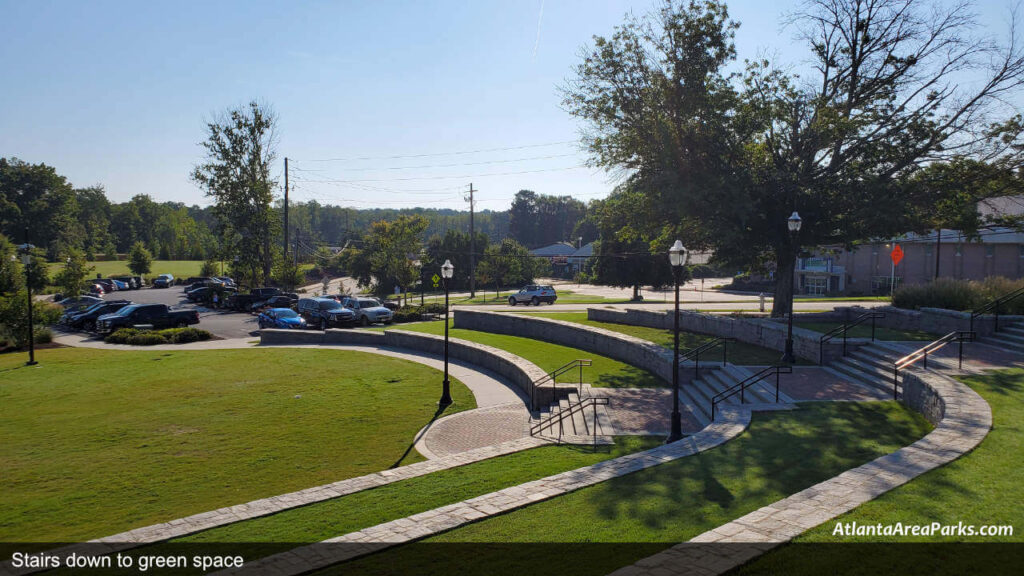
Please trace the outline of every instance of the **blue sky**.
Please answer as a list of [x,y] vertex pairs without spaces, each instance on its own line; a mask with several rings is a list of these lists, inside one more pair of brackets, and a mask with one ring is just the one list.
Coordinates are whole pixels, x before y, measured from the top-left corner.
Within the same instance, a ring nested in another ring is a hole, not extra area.
[[[584,201],[605,196],[615,184],[604,172],[579,167],[586,159],[575,144],[580,124],[561,109],[557,86],[569,78],[580,51],[594,34],[608,35],[627,12],[646,13],[654,1],[537,0],[499,1],[366,2],[58,2],[0,0],[0,155],[53,165],[77,186],[102,184],[115,202],[143,192],[161,200],[206,204],[203,194],[187,179],[192,166],[201,160],[204,123],[220,111],[255,99],[271,105],[278,115],[278,156],[291,158],[296,187],[292,198],[365,208],[411,206],[467,208],[461,192],[474,183],[480,208],[505,209],[518,189],[574,196]],[[795,1],[730,1],[730,14],[742,24],[736,38],[740,60],[768,52],[784,62],[798,62],[806,54],[779,22]],[[1005,20],[1009,5],[986,3],[983,21],[995,26]],[[336,157],[346,161],[313,162]]]

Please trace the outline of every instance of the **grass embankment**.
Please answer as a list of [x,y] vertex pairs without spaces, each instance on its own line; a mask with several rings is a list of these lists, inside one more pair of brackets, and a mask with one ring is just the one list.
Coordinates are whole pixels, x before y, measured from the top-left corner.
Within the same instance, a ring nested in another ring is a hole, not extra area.
[[[185,278],[199,275],[204,261],[196,260],[171,261],[153,260],[151,266],[151,273],[144,276],[147,281],[161,274],[171,274],[176,278]],[[128,276],[133,275],[129,269],[129,263],[126,259],[119,261],[89,261],[87,265],[95,268],[91,274],[92,278],[98,274],[105,278],[113,276]],[[48,263],[49,275],[53,275],[60,271],[64,266],[63,262]]]
[[[875,339],[886,341],[934,341],[942,336],[920,330],[904,330],[877,326],[875,330]],[[843,322],[802,322],[794,321],[794,326],[810,330],[824,334],[843,325]],[[850,338],[870,338],[872,330],[870,324],[861,324],[848,330],[846,335]],[[841,339],[841,335],[835,338]]]
[[[372,354],[345,351],[276,349],[163,352],[121,352],[81,349],[55,349],[38,356],[39,366],[24,367],[24,354],[0,355],[0,399],[5,411],[0,423],[0,541],[69,541],[100,537],[128,529],[386,469],[423,459],[411,446],[415,433],[436,416],[441,374],[423,365]],[[462,383],[452,381],[453,404],[445,414],[476,407],[472,395]]]
[[[990,404],[993,414],[993,429],[977,448],[950,464],[929,472],[894,490],[798,537],[793,545],[784,547],[761,558],[742,570],[743,574],[785,574],[890,573],[954,574],[980,573],[984,570],[985,550],[965,550],[959,555],[957,549],[899,546],[896,554],[875,554],[875,559],[864,557],[864,548],[853,546],[830,546],[827,557],[810,554],[815,548],[802,546],[809,543],[891,542],[1024,542],[1024,486],[1020,481],[1019,471],[1024,455],[1024,370],[1013,369],[962,379]],[[961,522],[973,526],[1008,525],[1015,527],[1013,536],[841,536],[832,534],[838,522],[864,525],[928,525],[934,522],[955,527]],[[1005,571],[990,571],[984,573],[1012,573],[1019,570],[1019,565],[1004,566]],[[1005,549],[988,546],[991,553],[1006,553]],[[874,552],[886,551],[875,547]]]
[[[681,542],[826,479],[902,447],[925,435],[930,427],[924,419],[893,402],[872,403],[803,403],[798,411],[756,413],[749,429],[735,440],[703,453],[628,475],[444,533],[425,542],[520,543],[525,542],[596,543],[632,543],[623,547],[571,545],[485,548],[481,546],[460,557],[459,572],[477,574],[500,565],[502,573],[567,575],[584,574],[605,574],[674,543]],[[452,548],[411,545],[339,565],[331,573],[360,574],[388,574],[400,568],[404,573],[450,574]]]
[[[463,339],[505,350],[532,362],[545,371],[551,372],[576,359],[592,359],[593,365],[583,369],[583,381],[598,387],[656,387],[667,386],[667,383],[648,371],[602,356],[578,349],[527,338],[497,334],[473,330],[450,328],[449,333],[450,337]],[[399,326],[398,329],[441,335],[445,332],[443,320]],[[559,382],[578,382],[579,372],[574,370],[559,377]]]
[[[588,320],[586,312],[559,312],[554,313],[527,313],[529,315],[571,322],[605,329],[647,340],[671,349],[673,345],[673,331],[664,329]],[[728,362],[739,365],[771,365],[780,362],[781,352],[741,342],[732,342],[727,345]],[[681,353],[699,346],[716,338],[710,335],[680,331],[680,349]],[[720,362],[722,358],[722,347],[718,346],[701,357],[705,362]],[[803,360],[798,360],[797,365],[812,364]]]
[[[317,542],[534,480],[657,446],[664,439],[651,437],[618,437],[614,446],[597,448],[562,445],[541,447],[438,472],[284,512],[207,531],[171,541],[171,543],[255,542],[276,543]],[[251,559],[255,554],[276,552],[279,548],[271,545],[264,548],[246,546],[246,553]],[[157,553],[152,547],[139,552],[146,554]]]

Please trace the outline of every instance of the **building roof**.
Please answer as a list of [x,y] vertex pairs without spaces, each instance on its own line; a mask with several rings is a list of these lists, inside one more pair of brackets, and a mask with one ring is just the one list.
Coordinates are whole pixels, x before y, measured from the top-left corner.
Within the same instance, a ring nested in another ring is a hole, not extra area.
[[573,254],[576,250],[571,244],[564,242],[559,242],[550,245],[530,250],[531,255],[536,256],[544,256],[548,257],[557,256],[568,256]]

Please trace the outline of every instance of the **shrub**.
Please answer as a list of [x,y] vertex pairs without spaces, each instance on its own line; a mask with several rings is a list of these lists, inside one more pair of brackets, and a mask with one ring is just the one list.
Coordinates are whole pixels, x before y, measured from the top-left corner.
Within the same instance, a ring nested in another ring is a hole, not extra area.
[[[909,285],[898,288],[893,295],[893,305],[900,308],[917,309],[928,307],[965,311],[979,308],[991,301],[1010,292],[1024,287],[1024,280],[1011,280],[1000,277],[992,277],[981,281],[971,281],[942,278],[926,284]],[[1024,296],[1001,307],[1000,312],[1004,314],[1024,314]]]
[[168,340],[164,336],[157,332],[141,332],[127,338],[126,344],[143,346],[152,345],[167,344]]
[[[13,347],[20,348],[28,345],[28,316],[27,295],[23,290],[8,297],[0,297],[0,336],[7,340]],[[33,304],[33,323],[36,328],[35,338],[39,338],[39,330],[58,321],[64,309],[54,303],[35,300]]]
[[157,331],[144,331],[132,328],[122,328],[105,337],[105,342],[115,344],[142,345],[175,344],[209,340],[213,337],[209,331],[189,327],[184,328],[174,328]]
[[115,344],[127,344],[127,339],[140,333],[139,330],[132,328],[123,328],[115,331],[104,338],[104,342]]
[[412,322],[421,321],[424,314],[443,314],[444,310],[444,305],[429,304],[424,306],[406,306],[394,312],[392,321],[396,323]]
[[212,336],[209,331],[189,327],[183,328],[168,329],[157,332],[171,343],[178,344],[209,340]]

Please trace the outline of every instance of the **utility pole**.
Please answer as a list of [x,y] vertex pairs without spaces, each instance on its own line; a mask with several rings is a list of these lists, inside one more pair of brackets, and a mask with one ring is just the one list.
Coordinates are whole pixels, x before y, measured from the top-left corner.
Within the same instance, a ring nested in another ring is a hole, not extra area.
[[470,204],[470,298],[475,298],[475,238],[474,215],[474,193],[473,184],[470,183],[469,197],[468,200]]
[[940,262],[941,240],[941,235],[942,231],[941,226],[936,230],[937,234],[937,237],[935,250],[936,254],[935,263],[935,271],[934,278],[937,280],[940,274]]
[[286,258],[288,250],[289,224],[289,181],[288,158],[284,157],[284,215],[283,254]]

